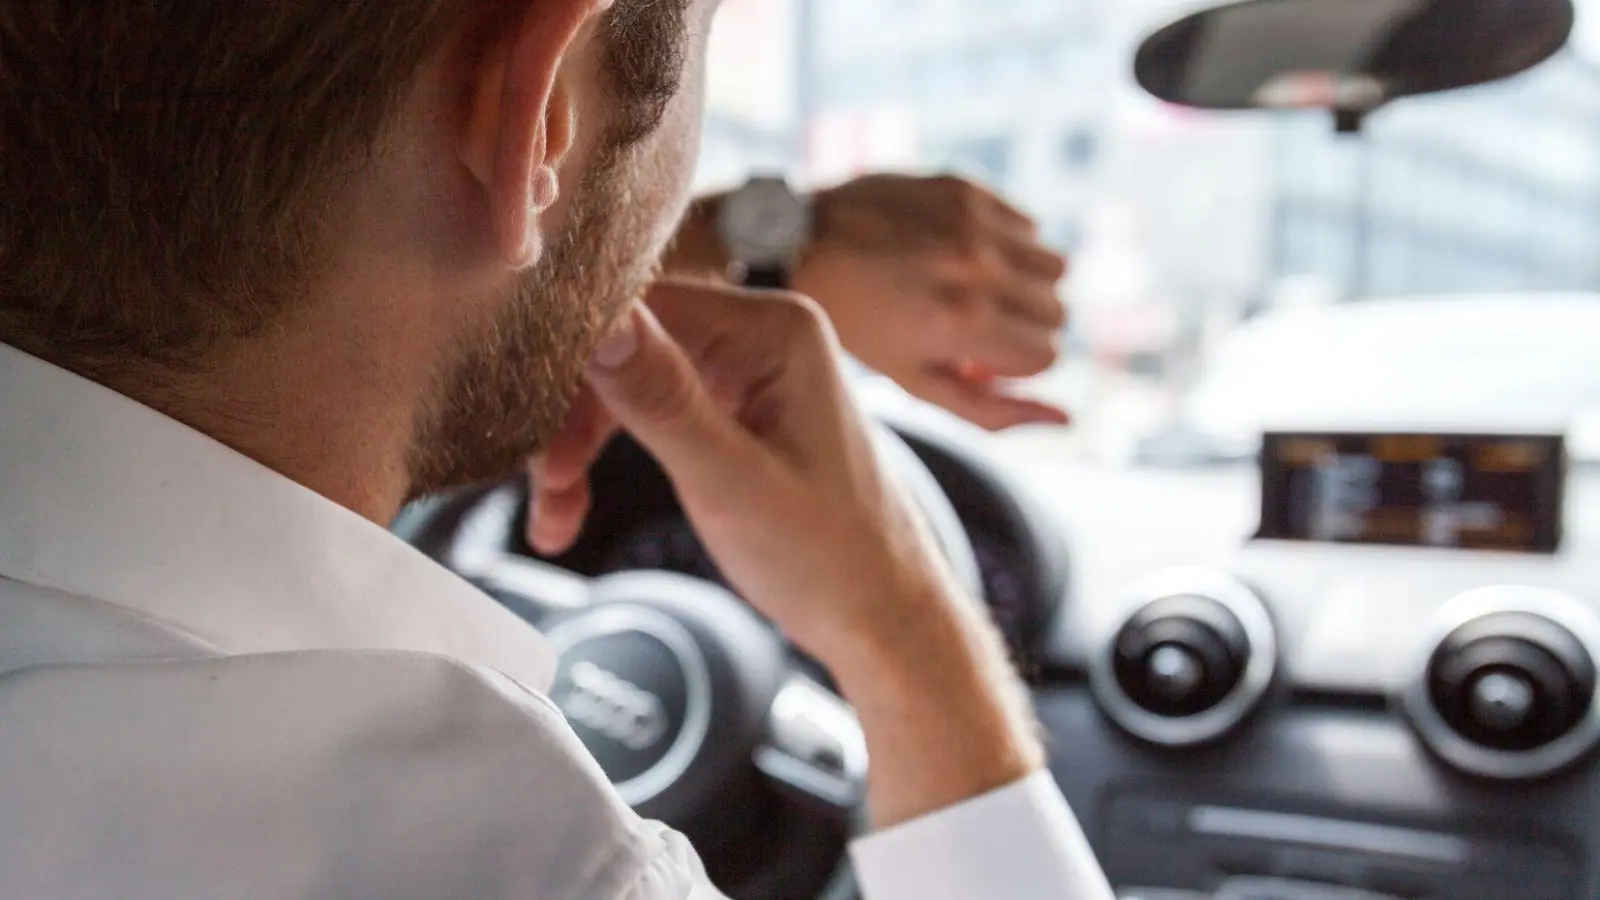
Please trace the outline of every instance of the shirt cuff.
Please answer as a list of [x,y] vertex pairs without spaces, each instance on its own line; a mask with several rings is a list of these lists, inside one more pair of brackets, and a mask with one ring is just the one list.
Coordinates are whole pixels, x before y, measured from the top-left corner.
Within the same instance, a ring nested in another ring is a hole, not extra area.
[[865,837],[852,844],[851,852],[863,898],[867,900],[969,900],[1004,897],[1008,900],[1109,900],[1114,896],[1077,821],[1049,772],[1043,770],[1011,785],[910,822]]

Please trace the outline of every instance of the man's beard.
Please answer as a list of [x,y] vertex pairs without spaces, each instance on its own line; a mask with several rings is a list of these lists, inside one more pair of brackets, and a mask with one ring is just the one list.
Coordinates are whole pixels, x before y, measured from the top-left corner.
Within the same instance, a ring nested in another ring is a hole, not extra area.
[[570,191],[570,227],[547,244],[540,262],[497,305],[494,320],[463,345],[420,415],[409,457],[412,498],[506,475],[545,446],[561,427],[582,382],[583,367],[604,329],[644,291],[654,273],[659,208],[643,195],[656,172],[643,143],[657,129],[680,85],[689,37],[685,22],[686,0],[619,0],[606,15],[605,78],[618,113],[576,191]]
[[686,0],[619,0],[606,15],[605,85],[620,112],[577,189],[569,191],[570,227],[547,244],[540,262],[496,305],[497,317],[460,349],[419,418],[408,461],[412,497],[508,475],[527,457],[542,450],[564,422],[591,350],[603,332],[647,286],[656,266],[657,208],[639,194],[656,175],[643,142],[656,130],[679,88],[687,51]]
[[625,154],[615,149],[597,163],[572,200],[571,228],[547,245],[540,261],[513,288],[513,297],[501,302],[488,329],[478,329],[468,346],[462,346],[421,417],[409,460],[412,498],[509,474],[527,457],[542,450],[562,425],[581,381],[585,363],[597,339],[649,282],[653,266],[649,242],[655,230],[627,200]]

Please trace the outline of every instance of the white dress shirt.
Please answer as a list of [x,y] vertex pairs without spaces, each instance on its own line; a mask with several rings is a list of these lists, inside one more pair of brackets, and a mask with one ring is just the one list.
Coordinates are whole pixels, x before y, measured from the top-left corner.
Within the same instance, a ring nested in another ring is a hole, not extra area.
[[[662,825],[643,821],[624,805],[549,699],[555,658],[539,633],[378,526],[207,438],[100,386],[0,344],[0,897],[45,900],[185,900],[195,898],[418,900],[687,900],[719,897],[685,839]],[[963,900],[974,898],[1102,900],[1111,895],[1077,824],[1047,773],[855,843],[851,853],[868,900]]]

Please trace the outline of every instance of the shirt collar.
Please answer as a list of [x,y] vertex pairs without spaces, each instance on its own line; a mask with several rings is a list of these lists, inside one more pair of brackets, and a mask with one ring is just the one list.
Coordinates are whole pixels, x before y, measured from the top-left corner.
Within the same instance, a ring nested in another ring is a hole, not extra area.
[[492,667],[536,690],[547,690],[554,674],[555,655],[537,632],[467,583],[375,524],[167,416],[83,378],[0,343],[0,576],[106,602],[164,624],[230,654],[326,649],[379,649],[430,652]]

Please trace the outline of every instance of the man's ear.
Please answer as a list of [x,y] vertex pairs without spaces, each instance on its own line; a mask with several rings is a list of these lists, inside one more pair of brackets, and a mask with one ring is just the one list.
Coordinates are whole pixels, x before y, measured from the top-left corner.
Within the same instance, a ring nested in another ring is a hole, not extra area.
[[537,255],[541,241],[540,214],[554,204],[559,191],[557,167],[574,142],[576,109],[571,91],[561,80],[563,62],[575,49],[593,21],[611,6],[611,0],[515,0],[516,11],[486,41],[469,83],[470,120],[462,137],[462,158],[487,195],[500,255],[514,268],[525,268]]

